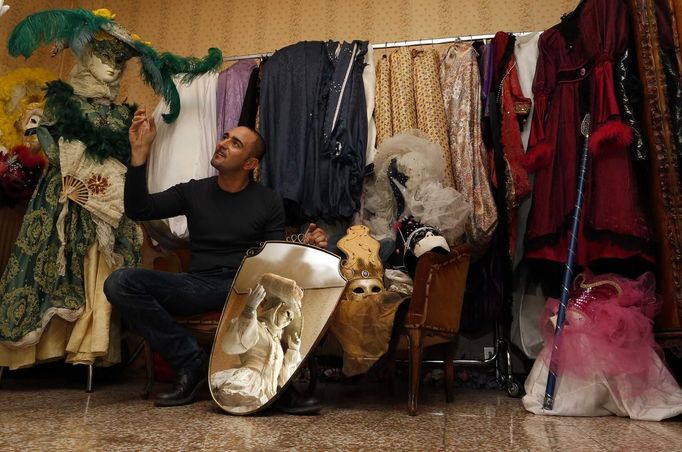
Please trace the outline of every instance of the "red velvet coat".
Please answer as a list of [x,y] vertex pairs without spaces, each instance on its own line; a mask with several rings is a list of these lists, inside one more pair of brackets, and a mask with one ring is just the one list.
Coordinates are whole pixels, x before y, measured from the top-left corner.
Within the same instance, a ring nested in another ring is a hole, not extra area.
[[629,150],[632,134],[631,127],[621,120],[614,86],[613,65],[626,49],[628,38],[627,7],[623,0],[586,0],[560,24],[544,32],[539,41],[539,58],[533,87],[535,106],[526,165],[535,172],[534,193],[526,237],[526,257],[564,262],[567,254],[571,221],[576,199],[579,159],[582,145],[580,126],[586,112],[592,113],[592,132],[589,141],[590,154],[576,260],[579,265],[586,265],[599,258],[622,258],[640,256],[650,260],[650,231],[643,211]]

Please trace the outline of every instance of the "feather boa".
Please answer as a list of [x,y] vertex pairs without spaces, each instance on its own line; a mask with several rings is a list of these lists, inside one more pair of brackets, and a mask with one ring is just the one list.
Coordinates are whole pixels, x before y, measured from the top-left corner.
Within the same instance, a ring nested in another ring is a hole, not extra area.
[[113,157],[126,164],[130,157],[130,145],[127,128],[131,123],[136,106],[123,103],[129,112],[126,128],[122,130],[114,130],[108,125],[101,126],[93,124],[84,116],[71,86],[59,80],[48,83],[46,99],[46,107],[57,120],[55,124],[48,127],[52,133],[67,140],[81,140],[86,146],[86,155],[101,163],[105,158]]

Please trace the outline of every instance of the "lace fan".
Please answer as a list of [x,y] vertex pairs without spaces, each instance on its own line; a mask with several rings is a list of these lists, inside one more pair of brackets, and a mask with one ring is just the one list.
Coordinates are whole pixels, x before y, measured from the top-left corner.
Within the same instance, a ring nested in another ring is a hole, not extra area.
[[77,140],[69,141],[60,138],[59,142],[61,171],[62,175],[62,197],[67,198],[78,204],[113,227],[117,227],[124,210],[123,203],[123,191],[126,169],[125,165],[113,158],[109,158],[100,163],[85,156],[85,144]]

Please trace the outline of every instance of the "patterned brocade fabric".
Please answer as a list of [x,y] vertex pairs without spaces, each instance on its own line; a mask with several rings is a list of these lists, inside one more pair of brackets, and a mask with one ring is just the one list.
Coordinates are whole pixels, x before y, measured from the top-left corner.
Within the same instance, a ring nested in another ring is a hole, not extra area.
[[377,67],[375,120],[377,127],[377,146],[390,137],[409,130],[417,129],[427,134],[431,141],[440,145],[443,153],[444,176],[443,185],[454,186],[453,172],[449,152],[449,144],[446,118],[442,98],[442,93],[439,76],[440,57],[435,49],[423,50],[400,48],[387,57],[383,56],[379,61]]
[[391,75],[390,82],[390,88],[393,128],[393,135],[409,130],[417,128],[417,120],[413,79],[413,69],[412,58],[409,48],[403,47],[392,53],[389,58]]
[[376,145],[377,147],[386,139],[393,136],[393,132],[391,107],[390,84],[390,64],[388,59],[385,55],[378,61],[376,70],[377,74],[376,79],[376,104],[374,113],[377,131]]
[[468,241],[476,248],[483,249],[491,239],[497,224],[497,209],[493,198],[481,130],[481,95],[479,70],[475,50],[470,43],[455,43],[443,54],[440,75],[447,120],[449,125],[450,149],[456,189],[463,194],[473,207],[470,221],[467,227]]
[[[98,253],[90,254],[93,244],[98,244],[98,227],[89,211],[62,195],[62,178],[57,137],[51,135],[46,127],[39,127],[38,134],[51,165],[41,179],[29,204],[11,257],[0,279],[0,366],[13,366],[11,361],[15,359],[8,350],[34,346],[45,347],[40,341],[43,333],[56,316],[71,323],[77,321],[83,312],[88,311],[87,300],[90,291],[87,283],[90,267],[86,264],[90,257],[96,257]],[[132,107],[125,105],[106,105],[89,102],[73,94],[71,99],[76,102],[85,121],[92,123],[106,123],[112,135],[127,137],[127,131],[132,119]],[[120,256],[124,266],[136,266],[139,261],[139,238],[136,224],[123,215],[117,228],[113,229],[113,252]],[[53,124],[61,118],[55,114],[60,105],[48,94],[46,107],[41,124]],[[64,216],[64,250],[57,230],[60,214]],[[65,355],[66,340],[62,337],[56,354],[50,358]],[[28,351],[32,358],[21,366],[33,364],[40,356],[36,351]],[[58,264],[60,254],[65,256],[64,273],[60,275]],[[80,139],[81,129],[69,131]],[[63,209],[64,202],[68,204],[68,209]]]
[[448,132],[442,93],[439,77],[440,58],[436,49],[422,50],[412,50],[414,58],[413,63],[415,93],[418,128],[426,133],[432,141],[440,145],[443,153],[443,159],[445,166],[446,186],[454,186],[454,176],[450,158]]

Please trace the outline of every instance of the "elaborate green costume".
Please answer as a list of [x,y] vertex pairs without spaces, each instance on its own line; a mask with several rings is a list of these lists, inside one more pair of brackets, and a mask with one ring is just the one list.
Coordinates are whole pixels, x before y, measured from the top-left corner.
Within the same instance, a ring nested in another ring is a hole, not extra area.
[[[14,250],[5,272],[0,279],[0,340],[22,345],[21,342],[31,343],[38,339],[30,336],[38,334],[54,314],[73,322],[80,313],[84,304],[83,260],[90,246],[97,242],[96,225],[92,220],[90,212],[72,202],[65,220],[65,250],[66,266],[64,276],[59,275],[57,266],[60,244],[56,224],[63,205],[59,201],[62,191],[62,182],[57,141],[61,137],[79,140],[87,144],[86,154],[101,160],[107,157],[114,157],[126,164],[130,154],[128,133],[135,107],[130,105],[105,105],[92,102],[75,95],[70,85],[60,81],[48,83],[45,110],[38,133],[41,144],[49,159],[50,167],[41,180],[29,204]],[[139,261],[139,245],[135,224],[124,215],[114,233],[115,239],[114,252],[122,256],[125,266],[136,266]]]
[[[10,54],[29,57],[40,44],[54,43],[58,49],[69,48],[76,54],[77,64],[72,71],[70,85],[58,80],[48,84],[45,110],[38,131],[38,137],[50,163],[30,202],[12,255],[0,280],[0,366],[20,367],[67,354],[70,362],[91,363],[99,356],[110,362],[117,357],[109,340],[111,307],[106,301],[101,286],[107,275],[118,266],[136,266],[139,262],[140,234],[137,226],[123,214],[123,178],[130,155],[128,132],[136,107],[130,105],[113,103],[126,61],[133,57],[140,57],[142,77],[171,106],[164,118],[166,122],[174,122],[180,111],[180,100],[171,76],[182,72],[186,81],[207,71],[216,69],[223,62],[220,51],[212,48],[204,59],[178,57],[169,53],[159,54],[150,46],[112,20],[113,16],[108,10],[50,10],[31,15],[17,25],[10,37],[8,46]],[[56,316],[62,320],[50,323]]]

